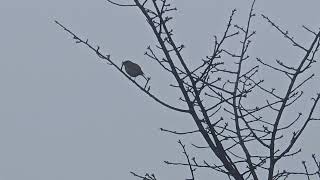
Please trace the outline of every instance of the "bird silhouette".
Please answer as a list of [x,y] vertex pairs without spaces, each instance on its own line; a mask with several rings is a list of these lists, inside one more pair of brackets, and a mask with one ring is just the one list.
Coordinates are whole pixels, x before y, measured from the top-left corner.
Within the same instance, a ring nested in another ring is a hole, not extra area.
[[136,77],[140,75],[144,77],[147,81],[148,80],[145,76],[140,66],[139,65],[128,60],[124,61],[122,62],[124,63],[122,63],[125,68],[126,73],[130,76],[132,77]]

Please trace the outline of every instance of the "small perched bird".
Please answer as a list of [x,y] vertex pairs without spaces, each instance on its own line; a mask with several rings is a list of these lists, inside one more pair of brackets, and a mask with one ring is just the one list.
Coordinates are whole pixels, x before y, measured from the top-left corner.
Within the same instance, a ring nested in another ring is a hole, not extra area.
[[148,80],[145,76],[140,66],[139,65],[128,60],[127,60],[122,63],[125,68],[126,73],[130,76],[132,77],[136,77],[140,75],[144,77],[147,81]]

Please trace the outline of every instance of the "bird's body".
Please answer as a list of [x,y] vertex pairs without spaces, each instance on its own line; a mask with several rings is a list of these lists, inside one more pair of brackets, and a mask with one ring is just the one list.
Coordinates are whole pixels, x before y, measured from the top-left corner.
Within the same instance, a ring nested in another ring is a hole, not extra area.
[[144,75],[144,74],[140,66],[139,65],[128,60],[127,60],[123,62],[123,64],[125,68],[125,70],[129,76],[134,77],[136,77],[140,75],[144,77],[146,79],[147,79]]

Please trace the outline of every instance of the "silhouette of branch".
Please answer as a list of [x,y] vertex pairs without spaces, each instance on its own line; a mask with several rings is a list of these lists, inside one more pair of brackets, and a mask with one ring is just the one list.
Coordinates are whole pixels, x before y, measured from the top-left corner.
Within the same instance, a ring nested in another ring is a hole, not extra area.
[[294,40],[294,38],[289,36],[289,33],[290,32],[286,31],[283,30],[266,16],[262,14],[260,15],[265,19],[275,28],[286,38],[292,42],[294,46],[298,47],[304,50],[305,51],[309,51],[304,47],[302,46]]
[[143,176],[138,174],[134,172],[130,172],[133,176],[137,177],[143,180],[157,180],[157,179],[154,174],[149,174],[147,173]]
[[198,130],[184,132],[181,132],[173,131],[162,128],[160,128],[161,131],[166,132],[167,132],[178,135],[183,135],[197,133],[200,131]]
[[123,4],[117,3],[113,1],[109,0],[106,1],[117,6],[126,7],[134,7],[137,5],[133,4]]
[[85,41],[80,38],[75,34],[68,29],[59,22],[57,21],[53,21],[62,28],[63,28],[63,30],[72,35],[75,40],[76,40],[76,43],[80,43],[84,44],[92,50],[97,54],[99,58],[106,60],[107,60],[108,64],[113,66],[120,72],[129,80],[134,84],[141,90],[157,102],[173,110],[186,113],[189,113],[189,110],[185,110],[183,109],[177,108],[166,103],[159,99],[155,96],[149,92],[150,88],[146,89],[140,85],[126,74],[125,72],[121,70],[121,68],[114,63],[110,58],[110,55],[104,55],[99,51],[100,49],[100,47],[95,48],[91,45],[89,44],[88,40]]
[[[301,152],[300,148],[294,149],[295,144],[299,140],[311,121],[320,121],[319,116],[315,118],[320,97],[320,93],[312,99],[311,107],[304,112],[299,112],[297,116],[285,121],[288,110],[295,107],[299,99],[305,96],[303,90],[304,86],[314,78],[315,74],[305,74],[313,65],[316,61],[320,46],[320,31],[316,32],[305,26],[301,27],[314,38],[309,46],[304,47],[295,40],[290,34],[262,13],[261,17],[296,47],[303,50],[303,55],[297,66],[276,59],[274,64],[267,63],[260,58],[253,58],[249,56],[251,46],[256,33],[251,27],[255,15],[255,0],[251,4],[249,13],[244,26],[233,22],[237,9],[232,10],[225,29],[221,37],[214,36],[212,53],[204,58],[200,59],[200,63],[193,68],[188,65],[183,53],[187,47],[183,44],[177,42],[174,38],[175,32],[170,26],[173,19],[172,12],[178,10],[167,0],[133,0],[133,4],[122,4],[111,0],[107,0],[107,2],[120,7],[135,7],[142,13],[152,31],[157,43],[152,46],[148,46],[144,55],[159,65],[166,73],[171,74],[175,81],[169,84],[170,87],[180,90],[179,101],[186,105],[187,109],[178,108],[168,104],[155,96],[150,91],[149,80],[142,86],[129,76],[107,55],[102,54],[99,46],[95,47],[87,41],[80,38],[60,23],[55,21],[62,29],[72,36],[76,43],[83,44],[95,53],[108,64],[114,67],[136,86],[155,101],[168,108],[176,111],[190,114],[196,126],[195,130],[189,131],[176,131],[160,128],[162,132],[178,135],[194,135],[200,133],[207,144],[201,145],[190,144],[198,151],[210,151],[220,162],[212,165],[205,160],[201,163],[196,162],[195,157],[190,158],[183,143],[179,139],[178,143],[182,147],[187,163],[163,161],[169,165],[189,167],[191,178],[187,180],[195,180],[195,172],[196,168],[208,169],[225,174],[230,179],[240,180],[251,179],[258,180],[261,172],[267,173],[267,180],[284,179],[294,175],[304,176],[308,180],[316,176],[320,177],[320,163],[313,153],[312,157],[317,169],[313,171],[305,161],[302,162],[304,172],[283,170],[275,165],[281,160],[294,157]],[[288,77],[285,89],[266,85],[265,80],[258,77],[259,66],[263,66]],[[153,174],[140,175],[131,171],[133,176],[143,180],[157,180]],[[232,49],[227,48],[227,41],[233,40],[238,42],[237,38],[241,38],[238,48]],[[259,103],[254,99],[256,95],[264,99]],[[258,153],[249,147],[260,148]],[[250,64],[255,59],[259,65]],[[282,142],[288,142],[285,147]],[[262,94],[254,94],[258,91]],[[296,129],[300,122],[300,127]]]
[[186,151],[184,143],[183,145],[180,139],[178,142],[182,148],[183,149],[183,153],[185,156],[186,157],[189,168],[192,178],[189,180],[195,180],[194,177],[194,171],[197,169],[192,168],[192,167],[188,153]]

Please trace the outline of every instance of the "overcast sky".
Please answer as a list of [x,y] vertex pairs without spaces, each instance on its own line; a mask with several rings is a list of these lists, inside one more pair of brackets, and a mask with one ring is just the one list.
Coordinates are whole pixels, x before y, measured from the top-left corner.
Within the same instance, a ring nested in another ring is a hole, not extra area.
[[[81,37],[101,46],[102,52],[108,53],[119,65],[123,59],[131,59],[140,64],[147,75],[152,77],[152,91],[163,99],[177,105],[181,105],[178,100],[178,93],[167,87],[171,79],[152,62],[143,55],[147,46],[154,44],[154,38],[142,14],[136,8],[120,8],[107,3],[103,0],[31,0],[27,1],[1,0],[0,5],[0,125],[0,180],[91,180],[135,179],[128,171],[134,171],[138,173],[153,172],[161,179],[185,179],[189,169],[179,167],[173,168],[164,164],[162,160],[185,160],[177,143],[179,137],[159,132],[160,127],[169,128],[173,130],[192,130],[195,126],[190,117],[167,109],[154,102],[135,87],[114,69],[98,59],[96,55],[84,46],[75,44],[71,37],[54,24],[54,20],[58,20]],[[195,62],[208,55],[212,46],[213,35],[221,35],[224,29],[232,9],[237,8],[238,12],[234,22],[245,25],[251,0],[205,0],[197,1],[183,0],[171,2],[179,9],[172,24],[175,29],[175,39],[187,46],[183,53],[186,58]],[[257,14],[264,13],[288,30],[300,42],[305,45],[311,44],[312,36],[302,29],[300,25],[306,25],[316,31],[320,26],[319,10],[320,0],[257,0],[255,10]],[[296,55],[296,49],[258,15],[253,24],[258,32],[251,56],[265,58],[271,63],[277,58],[285,59],[295,65],[300,54]],[[303,148],[304,152],[292,166],[299,166],[302,159],[311,160],[311,153],[320,153],[320,145],[306,139],[319,137],[319,124],[314,123],[299,143]],[[303,108],[313,94],[320,90],[319,62],[312,70],[318,74],[310,87],[305,101],[301,103]],[[191,138],[184,138],[184,142],[190,149]],[[208,179],[216,173],[204,174],[202,179]],[[265,72],[261,72],[260,77],[273,76]],[[282,82],[274,81],[270,84],[281,86]],[[202,143],[201,139],[192,138]]]

